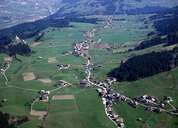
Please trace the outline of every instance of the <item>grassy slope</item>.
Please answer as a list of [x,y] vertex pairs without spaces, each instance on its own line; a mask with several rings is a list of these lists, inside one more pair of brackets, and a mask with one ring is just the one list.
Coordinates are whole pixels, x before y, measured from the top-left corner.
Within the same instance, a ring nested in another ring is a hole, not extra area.
[[[133,45],[139,41],[145,39],[148,32],[152,31],[153,28],[149,25],[151,24],[145,25],[142,21],[141,23],[139,19],[143,19],[143,18],[147,19],[148,16],[146,15],[132,16],[125,16],[121,15],[119,16],[118,16],[113,17],[117,20],[121,19],[125,19],[125,21],[113,21],[113,25],[112,28],[108,28],[96,35],[96,39],[97,41],[100,37],[102,41],[102,43],[109,43],[115,45],[122,44]],[[95,77],[99,79],[105,79],[107,73],[119,65],[120,61],[123,60],[127,59],[132,53],[116,53],[114,54],[105,50],[101,49],[91,49],[90,52],[93,62],[93,63],[102,65],[104,67],[99,68],[94,70]],[[149,26],[146,30],[145,27],[145,26]],[[118,49],[121,50],[126,48],[122,48]],[[140,29],[140,28],[144,28],[144,29]],[[103,16],[102,19],[104,19]]]
[[68,88],[58,92],[57,94],[72,94],[75,96],[75,100],[61,101],[51,101],[50,110],[50,111],[49,115],[45,124],[47,128],[52,128],[50,127],[56,128],[60,127],[61,128],[75,128],[73,127],[82,128],[100,128],[100,127],[104,128],[111,127],[109,128],[114,128],[114,126],[105,115],[104,110],[104,108],[97,93],[95,89],[86,89],[72,88]]
[[[96,37],[97,39],[101,38],[103,42],[107,43],[116,44],[123,44],[121,43],[128,44],[132,44],[141,40],[145,38],[146,33],[147,33],[153,28],[149,25],[148,24],[148,28],[145,28],[146,25],[139,21],[140,19],[148,17],[144,15],[133,16],[129,16],[119,15],[121,16],[116,16],[114,17],[116,20],[125,19],[124,21],[113,21],[113,25],[112,28],[106,29],[98,35]],[[141,28],[143,29],[140,29]]]
[[[37,90],[44,89],[49,90],[54,88],[54,83],[46,85],[36,80],[24,82],[22,78],[22,73],[27,72],[33,72],[37,77],[51,78],[54,82],[60,79],[66,80],[72,83],[79,83],[79,80],[84,78],[84,73],[83,68],[79,66],[73,67],[68,71],[61,71],[57,72],[56,68],[56,64],[48,64],[47,60],[50,57],[55,57],[59,63],[78,65],[82,65],[84,63],[83,59],[79,57],[69,56],[63,57],[62,53],[69,50],[72,50],[72,43],[75,41],[81,41],[83,36],[83,32],[90,29],[94,26],[90,24],[86,24],[72,23],[76,26],[73,28],[66,28],[59,30],[52,30],[52,28],[47,29],[46,31],[51,30],[46,35],[42,44],[32,49],[36,52],[32,56],[26,57],[18,56],[18,58],[22,60],[22,62],[14,61],[7,73],[8,77],[10,80],[9,85],[11,85],[29,89],[33,89]],[[80,88],[72,89],[62,90],[59,94],[64,92],[72,94],[75,92],[76,100],[71,103],[59,102],[53,103],[51,100],[51,107],[55,103],[54,107],[50,110],[48,119],[47,120],[46,126],[50,128],[59,127],[66,127],[70,128],[75,126],[79,128],[88,127],[99,128],[97,127],[108,128],[106,127],[114,128],[114,126],[105,115],[103,106],[101,102],[99,96],[97,99],[97,92],[93,89],[89,89],[81,90]],[[8,101],[0,110],[10,113],[14,115],[27,115],[30,117],[30,121],[19,127],[24,128],[37,128],[41,123],[41,121],[29,115],[30,108],[29,104],[32,99],[36,97],[37,94],[35,92],[25,91],[19,89],[9,88],[4,88],[4,81],[0,81],[1,86],[0,89],[0,99],[6,98]],[[39,110],[46,110],[47,105],[43,103],[37,103],[34,105],[34,109]],[[51,42],[56,47],[52,48],[49,48]],[[39,60],[37,56],[42,56],[44,59]],[[60,111],[61,106],[67,112]],[[74,104],[75,106],[74,110],[71,110],[71,108]],[[78,75],[78,79],[74,78]],[[3,61],[3,54],[1,58]],[[92,122],[96,122],[97,126],[96,124]],[[68,122],[70,119],[70,123]]]
[[[131,97],[135,97],[140,95],[147,94],[155,96],[161,99],[165,96],[170,96],[174,98],[173,104],[178,107],[178,88],[177,83],[178,85],[178,79],[176,79],[178,75],[178,69],[174,70],[169,72],[159,74],[149,78],[130,83],[122,83],[117,86],[115,86],[115,90],[116,90]],[[142,109],[136,108],[138,109],[134,109],[125,104],[116,104],[115,107],[119,114],[125,118],[127,127],[143,127],[147,125],[148,127],[155,128],[160,128],[158,127],[167,128],[177,128],[178,126],[178,119],[177,117],[173,117],[166,114],[157,114],[145,111]],[[143,118],[143,122],[137,122],[136,119],[140,117]]]

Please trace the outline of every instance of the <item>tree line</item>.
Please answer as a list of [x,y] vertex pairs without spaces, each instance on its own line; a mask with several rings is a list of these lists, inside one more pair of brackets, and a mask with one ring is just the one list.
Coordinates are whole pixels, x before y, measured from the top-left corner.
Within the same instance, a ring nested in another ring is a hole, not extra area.
[[125,62],[121,62],[121,65],[117,68],[114,69],[109,73],[108,74],[109,77],[113,77],[117,78],[118,81],[133,81],[147,77],[152,76],[159,73],[163,72],[168,71],[178,66],[178,48],[174,48],[174,49],[170,51],[154,52],[136,56],[129,59]]
[[24,123],[28,121],[29,120],[27,116],[11,116],[10,114],[6,113],[4,113],[0,111],[0,128],[17,128],[18,126],[19,125]]
[[146,40],[142,42],[137,46],[133,49],[136,50],[140,50],[151,47],[157,45],[161,44],[165,44],[165,46],[170,45],[172,45],[178,43],[178,23],[177,25],[178,17],[178,7],[174,7],[174,8],[166,10],[163,11],[156,15],[151,16],[150,19],[152,22],[153,20],[153,24],[156,30],[156,32],[152,32],[148,34],[149,39]]
[[0,40],[0,53],[5,53],[11,56],[16,56],[16,54],[23,55],[30,55],[32,51],[31,50],[28,44],[23,43],[25,42],[20,42],[16,44],[17,43],[12,43],[14,42],[11,38],[4,36],[6,37],[1,37]]

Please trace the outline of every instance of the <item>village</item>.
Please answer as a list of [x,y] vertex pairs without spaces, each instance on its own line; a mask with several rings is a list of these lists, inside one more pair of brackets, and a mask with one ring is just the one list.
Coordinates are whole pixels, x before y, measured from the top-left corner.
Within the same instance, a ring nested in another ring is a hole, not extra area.
[[2,66],[0,70],[0,72],[4,77],[6,81],[5,84],[6,86],[8,81],[9,81],[7,75],[6,76],[6,71],[9,69],[11,64],[13,60],[13,57],[8,57],[4,58],[4,61]]
[[[80,82],[80,86],[86,88],[90,87],[94,87],[98,88],[96,90],[104,106],[104,109],[105,113],[110,120],[115,124],[117,128],[123,128],[125,127],[125,123],[124,119],[120,115],[116,113],[113,107],[113,105],[121,102],[125,102],[130,106],[134,108],[136,108],[139,106],[143,107],[148,111],[157,113],[161,113],[163,112],[169,114],[173,116],[178,116],[178,109],[172,104],[173,98],[169,96],[165,96],[162,101],[153,96],[151,96],[147,94],[133,98],[128,97],[118,92],[115,92],[112,88],[113,85],[118,82],[116,78],[112,78],[110,77],[103,81],[100,81],[93,79],[93,75],[92,73],[94,65],[92,62],[92,58],[89,53],[89,49],[98,41],[94,41],[94,36],[95,38],[96,33],[103,29],[105,29],[109,27],[112,27],[112,19],[113,18],[109,17],[101,28],[95,28],[90,31],[87,31],[84,35],[86,39],[84,41],[80,42],[75,42],[72,53],[71,51],[64,53],[66,56],[71,54],[76,56],[81,57],[85,60],[85,64],[83,66],[85,70],[85,79],[81,80]],[[35,90],[38,95],[32,102],[31,105],[31,109],[30,113],[35,116],[36,112],[38,112],[33,109],[34,104],[40,101],[45,102],[49,102],[50,98],[50,97],[54,91],[58,91],[62,88],[72,86],[72,84],[64,80],[58,80],[56,83],[56,88],[51,90]],[[7,75],[6,77],[6,72],[10,66],[12,62],[12,58],[6,58],[4,61],[4,65],[1,70],[1,74],[5,77],[6,81],[7,83],[8,82]],[[58,71],[63,70],[67,70],[71,68],[73,66],[70,64],[56,64],[57,69]],[[47,116],[47,112],[41,112],[42,117],[46,117]],[[108,49],[110,48],[108,45],[104,48]],[[53,96],[53,100],[54,99],[59,96]],[[5,84],[9,87],[8,83]],[[140,117],[139,120],[143,120]],[[18,37],[17,40],[19,40]]]
[[[101,28],[97,29],[99,30],[96,29],[86,32],[86,40],[80,43],[76,43],[74,47],[74,53],[72,54],[80,56],[86,59],[86,63],[85,68],[86,78],[79,83],[87,87],[91,86],[95,86],[98,87],[97,90],[98,93],[101,98],[105,108],[105,112],[109,119],[119,128],[124,128],[125,124],[124,123],[124,119],[114,111],[113,106],[114,103],[123,102],[127,102],[131,107],[135,108],[139,105],[145,108],[145,110],[149,110],[148,111],[160,113],[161,112],[165,112],[169,114],[174,116],[178,116],[178,112],[177,108],[170,103],[174,100],[170,97],[169,96],[165,96],[163,101],[157,101],[159,100],[155,97],[147,95],[144,95],[139,97],[133,98],[133,99],[119,93],[114,92],[112,89],[112,85],[116,82],[117,82],[116,78],[109,78],[104,81],[92,81],[91,74],[93,73],[91,73],[93,66],[91,58],[88,52],[89,48],[90,48],[91,44],[95,43],[93,40],[96,31],[103,29]],[[112,18],[109,17],[106,21],[103,28],[113,27],[112,26]],[[171,106],[172,110],[166,110],[165,106],[167,105]],[[141,120],[141,118],[138,119]]]

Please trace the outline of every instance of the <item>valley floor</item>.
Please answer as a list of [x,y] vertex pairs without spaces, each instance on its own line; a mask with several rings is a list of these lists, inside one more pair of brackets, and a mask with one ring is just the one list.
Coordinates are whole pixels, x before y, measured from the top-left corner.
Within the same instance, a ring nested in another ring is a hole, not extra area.
[[[1,111],[9,113],[13,115],[27,115],[30,119],[30,121],[20,126],[20,128],[36,128],[42,125],[46,128],[114,128],[115,126],[106,115],[104,111],[104,107],[101,100],[96,91],[96,87],[81,88],[80,82],[86,77],[86,70],[85,68],[86,60],[81,57],[70,55],[65,55],[64,53],[73,51],[74,43],[80,42],[85,40],[84,33],[98,27],[101,27],[105,22],[107,18],[98,16],[101,20],[98,24],[76,23],[71,24],[75,27],[65,28],[49,28],[44,30],[45,34],[41,41],[38,45],[33,45],[33,39],[28,39],[34,52],[30,57],[17,56],[21,61],[14,60],[9,68],[6,72],[9,82],[6,86],[4,76],[0,75],[0,100],[7,99],[7,101],[0,109]],[[97,46],[92,48],[88,51],[92,61],[93,67],[92,73],[90,74],[93,79],[101,81],[106,79],[108,72],[119,65],[121,61],[138,54],[142,54],[149,51],[149,49],[138,52],[127,52],[127,50],[135,45],[140,41],[146,38],[147,33],[153,30],[151,23],[146,25],[139,19],[143,18],[147,19],[148,15],[132,16],[122,16],[115,16],[111,27],[106,28],[99,32],[94,36],[94,40],[99,43],[115,46],[117,48],[108,50],[103,46]],[[140,96],[146,94],[155,96],[161,99],[163,96],[168,95],[174,99],[173,104],[178,107],[178,97],[177,76],[178,72],[176,68],[175,70],[148,78],[143,80],[139,80],[135,82],[127,83],[117,83],[112,87],[115,91],[130,97]],[[142,108],[133,108],[124,103],[119,103],[114,105],[114,109],[120,116],[124,118],[125,127],[145,128],[174,128],[178,127],[178,118],[167,114],[159,114],[146,111]],[[36,112],[46,112],[48,113],[47,117],[43,120],[30,114],[31,109],[31,105],[38,96],[38,90],[53,90],[50,95],[49,102],[35,102],[32,109]],[[63,80],[69,82],[70,86],[62,88],[61,86],[56,86],[56,84],[59,80]],[[53,100],[53,96],[65,96],[66,95],[72,95],[73,98],[68,97],[67,99],[63,98],[62,100]],[[63,65],[70,64],[70,68],[63,70],[59,70],[57,65]],[[0,55],[0,62],[3,62],[3,60],[6,55]],[[137,121],[138,118],[142,118],[142,121]],[[126,19],[123,21],[118,19]]]

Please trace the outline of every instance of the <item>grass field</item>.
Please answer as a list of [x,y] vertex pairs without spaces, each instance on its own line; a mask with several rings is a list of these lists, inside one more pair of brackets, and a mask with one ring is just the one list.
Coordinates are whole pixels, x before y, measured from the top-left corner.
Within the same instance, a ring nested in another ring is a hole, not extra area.
[[[65,80],[73,84],[73,87],[69,87],[53,92],[49,101],[49,103],[39,102],[35,103],[33,109],[40,111],[44,111],[48,110],[48,115],[45,121],[45,128],[115,128],[114,124],[108,119],[104,112],[104,108],[95,88],[89,88],[83,89],[79,87],[79,81],[85,78],[84,68],[82,66],[85,62],[81,57],[77,57],[72,55],[64,56],[62,52],[71,51],[73,48],[73,43],[84,40],[83,33],[86,31],[101,25],[102,21],[97,24],[79,23],[70,23],[74,27],[66,28],[49,28],[44,30],[46,34],[42,39],[42,43],[32,48],[33,54],[28,57],[16,56],[23,61],[19,61],[15,60],[7,72],[10,87],[4,86],[4,78],[0,75],[0,100],[5,98],[9,101],[2,106],[0,110],[15,115],[28,115],[31,120],[19,127],[22,128],[38,128],[41,124],[43,122],[36,117],[30,116],[30,104],[34,98],[38,95],[37,91],[42,90],[51,90],[56,88],[55,83],[59,80]],[[160,97],[160,98],[166,94],[172,96],[174,100],[174,104],[178,106],[178,99],[177,88],[178,80],[176,80],[178,70],[170,71],[171,77],[167,77],[167,73],[162,74],[146,79],[130,83],[120,83],[119,85],[114,87],[115,90],[131,97],[141,95],[146,93],[152,95]],[[139,29],[146,27],[143,23],[139,22],[139,18],[146,18],[148,17],[143,15],[141,16],[117,16],[112,28],[109,28],[96,35],[96,40],[101,38],[102,43],[119,44],[133,44],[145,38],[147,33],[153,29],[150,26],[146,29]],[[163,114],[158,115],[153,113],[147,112],[142,109],[134,109],[125,104],[115,104],[115,110],[126,120],[126,127],[131,128],[144,128],[176,128],[178,123],[176,118]],[[126,53],[112,53],[103,49],[92,49],[89,51],[94,64],[103,65],[99,68],[95,68],[93,72],[96,79],[103,80],[105,79],[108,72],[119,65],[120,61],[128,58],[134,54],[142,54],[147,51]],[[63,94],[74,95],[76,99],[70,100],[61,100],[57,101],[51,100],[53,95],[65,95]],[[28,72],[33,72],[36,78],[31,81],[23,81],[23,74]],[[58,71],[56,65],[57,64],[71,64],[71,69]],[[39,81],[40,78],[48,78],[53,81],[51,83],[45,84]],[[48,58],[56,58],[57,63],[48,63]],[[2,63],[5,55],[0,53],[0,63]],[[137,122],[135,118],[142,117],[144,122]],[[119,18],[125,18],[125,21],[118,21]],[[33,39],[28,39],[28,41],[31,45]]]
[[[71,88],[67,88],[61,90],[54,95],[73,94],[76,98],[73,100],[64,100],[56,101],[50,100],[48,117],[47,118],[45,122],[45,127],[48,128],[67,128],[75,128],[73,127],[82,128],[88,128],[92,127],[94,128],[98,128],[103,127],[101,128],[106,128],[111,127],[109,128],[114,128],[114,126],[105,115],[104,110],[104,108],[97,93],[95,89],[89,89]],[[39,125],[39,121],[31,121],[31,123],[29,122],[26,123],[21,126],[21,128],[30,128],[33,126],[34,128],[38,126]],[[36,110],[44,111],[46,106],[43,102],[42,105],[37,104],[35,107]]]
[[[117,86],[115,86],[115,90],[127,95],[127,96],[134,97],[146,94],[155,96],[159,98],[159,99],[163,99],[163,96],[171,96],[174,100],[172,104],[176,106],[178,106],[178,82],[177,77],[178,73],[178,69],[176,69],[169,72],[163,73],[160,74],[143,80],[139,80],[135,82],[129,83],[122,83]],[[132,108],[126,104],[121,103],[123,104],[119,104],[115,105],[115,109],[120,115],[126,119],[126,126],[131,127],[142,127],[161,128],[177,128],[178,126],[178,117],[174,117],[166,114],[157,114],[146,111],[142,108],[142,109],[137,108],[137,109]],[[144,121],[139,122],[135,120],[141,117]]]

